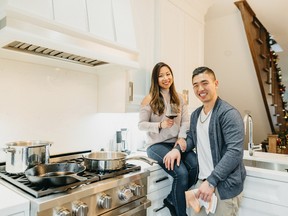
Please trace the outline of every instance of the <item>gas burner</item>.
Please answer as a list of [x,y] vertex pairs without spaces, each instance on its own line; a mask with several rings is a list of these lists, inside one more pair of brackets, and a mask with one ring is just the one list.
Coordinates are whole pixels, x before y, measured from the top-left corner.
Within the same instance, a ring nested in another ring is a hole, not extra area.
[[[98,216],[102,215],[109,216],[126,214],[124,215],[146,215],[146,209],[151,205],[151,201],[147,199],[147,179],[150,174],[148,170],[141,169],[141,166],[127,163],[122,170],[116,170],[112,172],[98,173],[86,170],[78,175],[87,179],[67,185],[61,186],[47,187],[44,185],[34,185],[26,178],[25,174],[10,174],[6,172],[5,164],[0,164],[0,180],[2,184],[14,190],[30,201],[30,207],[29,216],[52,216],[69,215]],[[54,156],[50,157],[49,163],[75,163],[82,164],[84,160],[82,151],[74,154],[69,154]]]
[[[0,166],[0,177],[10,183],[16,186],[22,190],[37,198],[53,194],[64,192],[69,190],[74,189],[82,185],[88,184],[106,179],[111,178],[131,172],[141,170],[142,167],[131,164],[127,164],[125,168],[121,170],[115,171],[108,173],[100,173],[90,172],[86,170],[80,176],[86,177],[88,179],[84,181],[79,181],[68,185],[60,186],[56,187],[43,185],[37,185],[33,184],[28,180],[24,174],[10,174],[5,171],[5,166]],[[61,161],[61,162],[72,163],[82,163],[84,158],[76,158],[74,159]]]

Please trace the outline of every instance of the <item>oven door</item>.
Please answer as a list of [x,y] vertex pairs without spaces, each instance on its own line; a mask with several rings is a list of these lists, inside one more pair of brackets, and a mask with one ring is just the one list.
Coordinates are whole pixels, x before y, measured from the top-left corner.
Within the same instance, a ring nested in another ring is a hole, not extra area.
[[146,198],[148,197],[142,197],[142,198],[135,200],[120,207],[106,213],[101,215],[102,216],[116,216],[114,215],[121,216],[132,216],[130,215],[137,216],[146,216],[146,209],[151,206],[151,201]]

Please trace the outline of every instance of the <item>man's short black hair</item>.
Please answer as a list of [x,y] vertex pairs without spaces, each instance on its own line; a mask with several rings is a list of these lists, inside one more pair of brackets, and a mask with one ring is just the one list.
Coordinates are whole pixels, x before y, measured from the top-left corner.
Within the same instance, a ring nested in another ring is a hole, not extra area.
[[192,81],[195,76],[200,74],[206,72],[209,74],[212,74],[215,80],[216,78],[215,74],[213,70],[205,66],[200,66],[202,67],[197,67],[193,72],[192,79]]

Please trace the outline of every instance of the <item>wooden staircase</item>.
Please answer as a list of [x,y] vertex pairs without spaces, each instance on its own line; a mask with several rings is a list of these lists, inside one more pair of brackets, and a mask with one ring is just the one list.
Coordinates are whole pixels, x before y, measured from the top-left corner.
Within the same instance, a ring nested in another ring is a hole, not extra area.
[[285,86],[281,82],[281,70],[278,66],[278,56],[271,48],[270,41],[271,43],[271,36],[267,30],[257,18],[255,14],[249,5],[246,0],[236,1],[235,4],[240,10],[245,29],[248,42],[253,60],[254,65],[263,99],[264,104],[270,125],[272,133],[276,134],[287,130],[286,125],[286,115],[285,104],[283,101],[283,95],[285,90]]

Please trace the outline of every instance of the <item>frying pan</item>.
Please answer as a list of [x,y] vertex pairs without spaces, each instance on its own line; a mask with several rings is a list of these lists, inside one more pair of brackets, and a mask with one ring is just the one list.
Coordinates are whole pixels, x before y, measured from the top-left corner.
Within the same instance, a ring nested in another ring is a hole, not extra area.
[[97,152],[93,152],[85,156],[83,156],[84,160],[84,166],[86,166],[87,170],[91,171],[102,172],[116,171],[125,168],[127,159],[128,160],[140,160],[145,162],[151,165],[155,163],[157,163],[158,162],[148,157],[143,156],[139,156],[127,157],[127,154],[123,152],[107,151],[99,151]]
[[76,163],[52,163],[50,164],[40,164],[26,170],[24,173],[27,178],[32,184],[50,186],[61,186],[71,184],[78,181],[83,181],[87,180],[87,178],[77,175],[85,171],[86,167],[80,164]]

